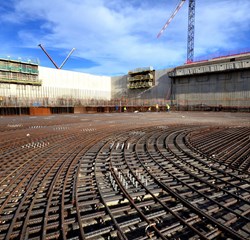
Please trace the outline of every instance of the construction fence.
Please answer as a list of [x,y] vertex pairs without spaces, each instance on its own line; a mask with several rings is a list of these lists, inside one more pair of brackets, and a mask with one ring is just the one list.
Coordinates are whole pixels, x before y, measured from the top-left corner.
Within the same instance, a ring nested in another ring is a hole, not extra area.
[[159,98],[146,99],[140,98],[126,98],[124,97],[120,99],[101,99],[89,98],[59,97],[60,98],[46,97],[42,98],[36,97],[32,98],[15,96],[3,97],[0,96],[0,107],[89,107],[125,107],[150,107],[154,108],[157,104],[160,108],[164,108],[168,103],[172,109],[179,110],[206,110],[204,111],[215,110],[229,109],[231,108],[244,110],[249,111],[250,107],[250,98],[244,99],[221,99],[213,100],[209,99],[195,100],[175,100]]

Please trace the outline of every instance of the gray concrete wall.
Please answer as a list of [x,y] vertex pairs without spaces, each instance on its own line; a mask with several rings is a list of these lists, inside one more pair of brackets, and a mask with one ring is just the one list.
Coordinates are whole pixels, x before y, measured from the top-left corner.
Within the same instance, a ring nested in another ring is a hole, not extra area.
[[250,110],[250,56],[243,59],[237,59],[232,62],[230,58],[227,62],[217,61],[179,66],[173,69],[155,70],[155,84],[152,88],[132,89],[128,89],[128,84],[127,75],[112,77],[98,76],[62,70],[39,67],[39,77],[42,81],[42,86],[34,86],[6,83],[4,82],[0,83],[0,106],[17,106],[21,107],[36,106],[73,106],[113,106],[117,105],[146,106],[153,106],[157,104],[161,106],[171,102],[181,105],[188,106],[202,104],[211,106],[248,107]]
[[116,99],[126,98],[131,99],[136,99],[155,100],[153,101],[162,100],[168,100],[170,99],[171,91],[171,80],[168,76],[168,72],[173,69],[166,69],[162,70],[156,70],[155,73],[155,84],[152,88],[144,89],[128,89],[127,84],[128,84],[127,79],[127,75],[114,77],[111,78],[111,98]]
[[111,99],[121,99],[123,97],[127,96],[127,90],[128,92],[127,85],[127,75],[125,75],[121,76],[111,77]]
[[174,79],[173,90],[173,96],[176,101],[178,105],[195,105],[202,104],[212,106],[240,107],[250,107],[250,70],[246,69],[243,69],[239,71],[224,72],[220,73],[214,73],[203,75],[197,75],[182,77],[178,77]]

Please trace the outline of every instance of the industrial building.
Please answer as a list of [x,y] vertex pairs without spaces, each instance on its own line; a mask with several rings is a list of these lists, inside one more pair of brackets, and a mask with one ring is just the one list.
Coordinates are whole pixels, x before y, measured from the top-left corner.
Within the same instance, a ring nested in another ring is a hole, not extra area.
[[242,54],[238,56],[231,56],[211,59],[211,60],[190,64],[183,66],[176,67],[173,71],[169,72],[169,76],[173,79],[173,98],[176,102],[179,105],[188,107],[192,109],[201,106],[208,108],[240,109],[249,111],[250,101],[250,61],[249,54]]
[[120,112],[125,105],[130,112],[136,110],[145,111],[150,107],[154,107],[157,103],[163,111],[167,103],[171,104],[173,109],[198,110],[231,110],[250,111],[250,53],[236,55],[211,59],[209,60],[187,64],[170,69],[156,70],[152,67],[140,68],[129,70],[127,75],[111,77],[109,76],[101,76],[59,69],[50,68],[39,66],[38,62],[30,60],[12,59],[8,58],[4,59],[0,59],[0,95],[1,115],[12,114],[31,114],[72,113],[97,112],[113,112],[118,106]]

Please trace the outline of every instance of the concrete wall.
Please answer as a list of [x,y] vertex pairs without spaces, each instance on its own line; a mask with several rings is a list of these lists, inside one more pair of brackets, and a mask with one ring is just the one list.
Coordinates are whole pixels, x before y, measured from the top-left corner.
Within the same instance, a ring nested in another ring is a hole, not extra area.
[[[105,76],[98,76],[84,73],[48,68],[38,66],[39,74],[39,79],[43,81],[41,86],[39,86],[18,84],[0,83],[0,106],[49,106],[72,105],[84,105],[93,99],[98,100],[110,100],[111,96],[111,77]],[[83,102],[82,100],[87,100]]]
[[[42,86],[0,83],[0,106],[7,107],[11,106],[15,107],[60,106],[66,107],[73,106],[121,106],[125,105],[130,106],[153,106],[157,103],[163,106],[167,103],[173,102],[180,105],[191,105],[204,104],[212,106],[225,106],[250,107],[250,72],[248,60],[244,60],[243,69],[237,69],[238,65],[234,64],[235,69],[228,69],[215,72],[196,72],[208,69],[206,67],[199,66],[196,70],[192,64],[193,71],[190,75],[190,66],[182,66],[172,69],[155,70],[155,85],[147,89],[128,89],[127,75],[113,77],[103,76],[99,76],[83,73],[43,67],[39,67],[39,79],[42,80]],[[169,73],[175,72],[171,79]],[[218,65],[227,66],[220,63]],[[231,66],[232,62],[227,65]]]
[[178,77],[174,78],[173,96],[177,103],[181,105],[192,105],[203,104],[211,106],[216,106],[245,107],[250,107],[250,70],[244,69],[238,71],[225,72],[221,73],[215,73],[203,75],[197,75],[182,77]]
[[128,92],[127,85],[127,75],[122,75],[124,76],[119,76],[111,77],[111,98],[114,99],[119,99],[123,97],[127,96]]
[[107,76],[100,76],[83,73],[64,70],[60,70],[56,69],[41,67],[39,65],[39,77],[42,81],[42,87],[50,92],[50,97],[52,93],[53,97],[61,97],[59,96],[78,98],[84,98],[107,99],[109,100],[111,96],[110,90],[111,86],[111,78]]
[[240,57],[236,58],[231,58],[232,62],[230,59],[224,59],[211,60],[200,63],[193,63],[175,68],[173,77],[174,76],[183,76],[201,74],[208,74],[218,72],[226,72],[234,70],[245,69],[250,68],[250,56],[248,53],[249,56],[245,56],[245,59],[241,59]]
[[[132,99],[135,103],[140,105],[140,101],[146,101],[157,103],[157,102],[170,99],[171,89],[171,80],[168,76],[169,69],[159,70],[155,71],[155,86],[148,89],[128,89],[127,75],[119,76],[115,77],[99,76],[83,73],[64,70],[61,70],[39,66],[39,78],[42,82],[42,86],[37,86],[14,84],[10,84],[0,83],[0,95],[4,98],[6,105],[17,106],[45,106],[68,105],[72,105],[72,101],[79,99],[109,100],[112,99]],[[139,101],[138,104],[134,101]]]
[[150,103],[150,104],[154,104],[158,102],[163,102],[161,101],[169,100],[171,95],[171,80],[168,76],[168,71],[169,73],[170,69],[165,69],[163,70],[156,70],[155,73],[155,84],[156,85],[151,88],[145,89],[128,89],[127,84],[128,84],[127,79],[127,75],[120,76],[114,77],[111,78],[111,86],[112,98],[115,99],[122,99],[126,98],[130,101],[138,102],[139,105],[141,100],[142,101],[146,101]]

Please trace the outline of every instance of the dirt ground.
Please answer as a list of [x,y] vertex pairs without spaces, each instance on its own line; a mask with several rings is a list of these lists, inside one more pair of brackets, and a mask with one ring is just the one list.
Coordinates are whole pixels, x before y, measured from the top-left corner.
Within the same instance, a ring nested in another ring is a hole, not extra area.
[[84,123],[89,123],[86,125],[99,125],[106,124],[109,126],[123,124],[121,125],[131,124],[135,124],[134,126],[149,124],[156,125],[179,124],[189,124],[222,125],[250,126],[250,113],[243,113],[235,112],[237,113],[223,112],[182,112],[178,111],[174,112],[147,112],[125,113],[113,113],[91,114],[63,114],[44,116],[22,116],[0,117],[0,123],[1,129],[6,128],[17,128],[21,126],[20,124],[25,125],[35,124],[37,123],[43,125],[47,123],[48,121],[53,124],[66,124],[79,122]]

